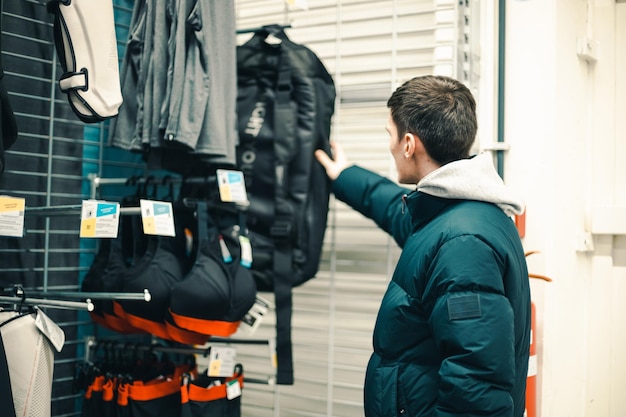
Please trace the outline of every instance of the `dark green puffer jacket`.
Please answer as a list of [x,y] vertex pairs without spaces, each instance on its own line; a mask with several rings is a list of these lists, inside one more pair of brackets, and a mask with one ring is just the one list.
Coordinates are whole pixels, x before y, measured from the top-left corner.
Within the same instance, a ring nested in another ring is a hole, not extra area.
[[510,195],[487,158],[481,156],[449,164],[420,181],[417,190],[406,194],[408,190],[374,173],[355,166],[345,170],[333,183],[333,191],[338,198],[374,221],[394,238],[403,250],[395,271],[381,304],[373,336],[374,351],[367,368],[364,395],[366,417],[448,417],[459,416],[522,417],[524,409],[530,338],[530,294],[527,269],[523,250],[516,228],[508,215],[521,212],[523,206]]

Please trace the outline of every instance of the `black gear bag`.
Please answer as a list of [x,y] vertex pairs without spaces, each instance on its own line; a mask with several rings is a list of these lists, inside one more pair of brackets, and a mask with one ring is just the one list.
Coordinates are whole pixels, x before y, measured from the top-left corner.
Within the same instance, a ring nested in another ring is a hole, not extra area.
[[259,291],[273,291],[275,295],[278,363],[277,384],[293,384],[291,337],[292,288],[312,278],[318,271],[327,219],[330,190],[330,183],[322,167],[314,158],[314,151],[321,148],[330,154],[329,137],[336,93],[333,80],[320,60],[309,48],[291,41],[280,26],[270,25],[259,30],[245,43],[237,47],[238,96],[237,107],[239,142],[237,149],[237,166],[244,174],[250,204],[247,211],[247,223],[253,258],[252,271]]

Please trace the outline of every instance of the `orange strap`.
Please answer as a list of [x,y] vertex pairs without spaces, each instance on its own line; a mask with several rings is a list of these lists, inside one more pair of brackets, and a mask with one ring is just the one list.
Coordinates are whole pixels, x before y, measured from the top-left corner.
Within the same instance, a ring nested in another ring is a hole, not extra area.
[[174,375],[162,381],[147,384],[135,383],[129,386],[129,398],[136,401],[148,401],[168,396],[179,392],[181,384],[181,378],[184,373],[190,373],[194,372],[190,365],[177,366]]
[[102,391],[103,391],[103,393],[102,399],[107,402],[111,402],[113,399],[116,385],[116,381],[114,379],[110,378],[104,383]]
[[117,396],[117,404],[122,407],[124,407],[128,405],[129,390],[130,384],[126,383],[123,383],[118,385]]
[[215,336],[222,336],[224,337],[229,336],[236,332],[241,321],[232,322],[200,319],[176,314],[170,310],[173,319],[177,326],[198,333]]
[[206,343],[209,338],[209,335],[201,334],[187,330],[181,328],[170,323],[166,321],[165,324],[169,339],[181,343],[195,345],[202,345]]
[[241,388],[243,388],[243,375],[239,375],[241,376],[226,379],[226,383],[221,385],[216,386],[212,386],[208,388],[204,388],[193,384],[189,384],[188,389],[188,399],[191,401],[204,402],[213,401],[225,398],[227,398],[227,386],[230,384],[228,383],[238,379]]

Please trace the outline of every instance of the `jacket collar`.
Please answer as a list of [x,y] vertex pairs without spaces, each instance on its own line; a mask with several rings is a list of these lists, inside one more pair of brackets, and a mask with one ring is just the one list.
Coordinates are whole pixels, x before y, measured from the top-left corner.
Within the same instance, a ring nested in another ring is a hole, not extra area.
[[431,220],[448,207],[457,203],[460,200],[453,200],[434,196],[417,191],[414,191],[403,196],[403,202],[412,218],[413,230],[416,230],[422,227]]

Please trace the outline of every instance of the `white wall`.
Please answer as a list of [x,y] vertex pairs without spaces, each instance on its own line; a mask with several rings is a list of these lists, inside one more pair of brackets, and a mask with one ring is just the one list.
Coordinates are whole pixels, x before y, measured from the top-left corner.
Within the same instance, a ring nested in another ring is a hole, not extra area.
[[[539,417],[614,417],[626,415],[626,399],[622,392],[626,386],[626,309],[623,300],[626,295],[626,240],[623,216],[626,212],[626,126],[624,119],[626,90],[626,4],[608,0],[511,0],[506,2],[506,80],[505,137],[511,148],[505,160],[505,181],[525,193],[527,205],[525,249],[542,251],[528,258],[529,271],[551,277],[553,282],[532,282],[532,292],[538,315],[537,337],[539,354]],[[586,37],[593,40],[597,62],[591,64],[577,56],[577,40]],[[592,220],[599,206],[608,207],[599,217],[603,224]],[[586,232],[593,233],[588,245],[583,241]]]

